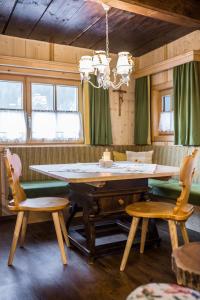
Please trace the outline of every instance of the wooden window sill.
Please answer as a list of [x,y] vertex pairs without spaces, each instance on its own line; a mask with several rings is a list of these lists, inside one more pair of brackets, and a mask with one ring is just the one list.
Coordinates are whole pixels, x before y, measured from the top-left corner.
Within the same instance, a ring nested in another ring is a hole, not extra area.
[[174,135],[166,134],[167,135],[162,134],[164,135],[155,136],[153,139],[154,142],[174,142]]

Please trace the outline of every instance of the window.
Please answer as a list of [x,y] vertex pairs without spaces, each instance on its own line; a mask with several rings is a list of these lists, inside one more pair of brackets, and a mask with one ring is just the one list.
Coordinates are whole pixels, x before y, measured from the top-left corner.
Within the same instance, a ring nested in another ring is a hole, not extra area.
[[44,84],[32,83],[32,139],[35,140],[79,140],[83,138],[81,115],[78,110],[78,87],[72,86],[56,85]]
[[174,111],[173,102],[173,87],[172,89],[173,83],[171,82],[166,82],[168,83],[164,83],[157,85],[152,86],[151,101],[151,118],[152,134],[152,138],[153,142],[173,142],[174,138],[174,114],[173,109]]
[[35,78],[11,75],[5,76],[0,73],[0,143],[4,143],[19,142],[23,143],[50,142],[77,142],[75,141],[81,142],[83,139],[83,133],[82,118],[80,110],[80,100],[79,102],[80,89],[77,84],[71,85],[62,80],[57,79]]
[[15,81],[8,81],[0,80],[0,141],[5,141],[10,142],[8,141],[24,142],[26,139],[26,127],[25,114],[23,108],[23,82]]
[[173,105],[172,101],[173,99],[172,95],[164,95],[161,97],[161,101],[162,109],[160,115],[159,129],[160,133],[173,133],[174,131],[174,118]]

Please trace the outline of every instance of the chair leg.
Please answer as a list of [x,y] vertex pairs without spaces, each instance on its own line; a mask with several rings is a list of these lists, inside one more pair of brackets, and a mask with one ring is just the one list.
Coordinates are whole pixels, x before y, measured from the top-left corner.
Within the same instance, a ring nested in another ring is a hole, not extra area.
[[61,229],[59,218],[58,212],[54,212],[53,214],[52,212],[52,215],[54,223],[56,233],[57,237],[60,250],[62,261],[64,265],[68,263],[67,262],[66,253],[65,252],[63,239]]
[[133,217],[132,222],[129,233],[125,249],[122,260],[120,268],[120,271],[124,271],[126,265],[130,250],[132,246],[132,245],[135,235],[140,218]]
[[64,218],[63,213],[63,211],[59,211],[59,216],[61,228],[64,238],[64,239],[66,243],[67,247],[70,247],[70,241],[69,243],[68,233],[66,227]]
[[189,239],[187,231],[185,224],[185,222],[180,222],[180,227],[184,242],[185,243],[189,243]]
[[178,248],[178,238],[177,233],[176,222],[172,220],[168,220],[169,230],[171,241],[172,246],[172,250],[175,250],[173,249]]
[[8,264],[9,266],[12,265],[14,257],[14,255],[16,250],[17,244],[19,237],[20,231],[22,224],[24,213],[23,211],[19,211],[17,215],[17,219],[14,232],[12,243],[10,251],[8,260]]
[[145,240],[146,242],[146,237],[148,226],[149,219],[147,218],[143,218],[142,223],[141,239],[140,248],[140,252],[141,254],[144,252]]
[[21,232],[20,243],[20,247],[23,247],[24,245],[25,238],[26,234],[27,226],[29,214],[29,212],[24,212],[24,215],[23,219]]

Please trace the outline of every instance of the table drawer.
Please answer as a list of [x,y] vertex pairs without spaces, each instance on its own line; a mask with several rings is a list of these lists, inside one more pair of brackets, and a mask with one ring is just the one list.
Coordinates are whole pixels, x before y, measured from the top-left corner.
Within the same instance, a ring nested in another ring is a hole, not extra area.
[[127,205],[139,200],[140,196],[139,194],[134,194],[129,195],[121,195],[110,197],[103,197],[99,199],[98,198],[99,211],[101,213],[108,212],[123,211]]

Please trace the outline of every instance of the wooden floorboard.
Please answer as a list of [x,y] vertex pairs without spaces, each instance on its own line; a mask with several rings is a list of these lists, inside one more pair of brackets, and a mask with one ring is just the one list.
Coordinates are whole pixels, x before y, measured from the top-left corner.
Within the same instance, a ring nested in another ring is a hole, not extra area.
[[[126,299],[127,295],[138,286],[150,282],[175,282],[175,277],[171,269],[171,251],[166,224],[159,223],[159,231],[162,241],[159,248],[148,247],[143,254],[139,254],[138,248],[132,250],[127,267],[123,273],[119,271],[119,269],[122,253],[105,256],[97,259],[93,265],[87,264],[87,259],[72,249],[68,251],[69,257],[69,264],[65,268],[61,263],[59,251],[53,226],[53,223],[42,223],[29,225],[24,249],[17,249],[13,267],[7,267],[7,259],[13,231],[14,229],[14,222],[10,221],[0,222],[0,299],[5,300],[65,300],[77,300],[81,299],[86,300],[117,300]],[[189,231],[191,241],[200,241],[200,234],[193,231]]]

